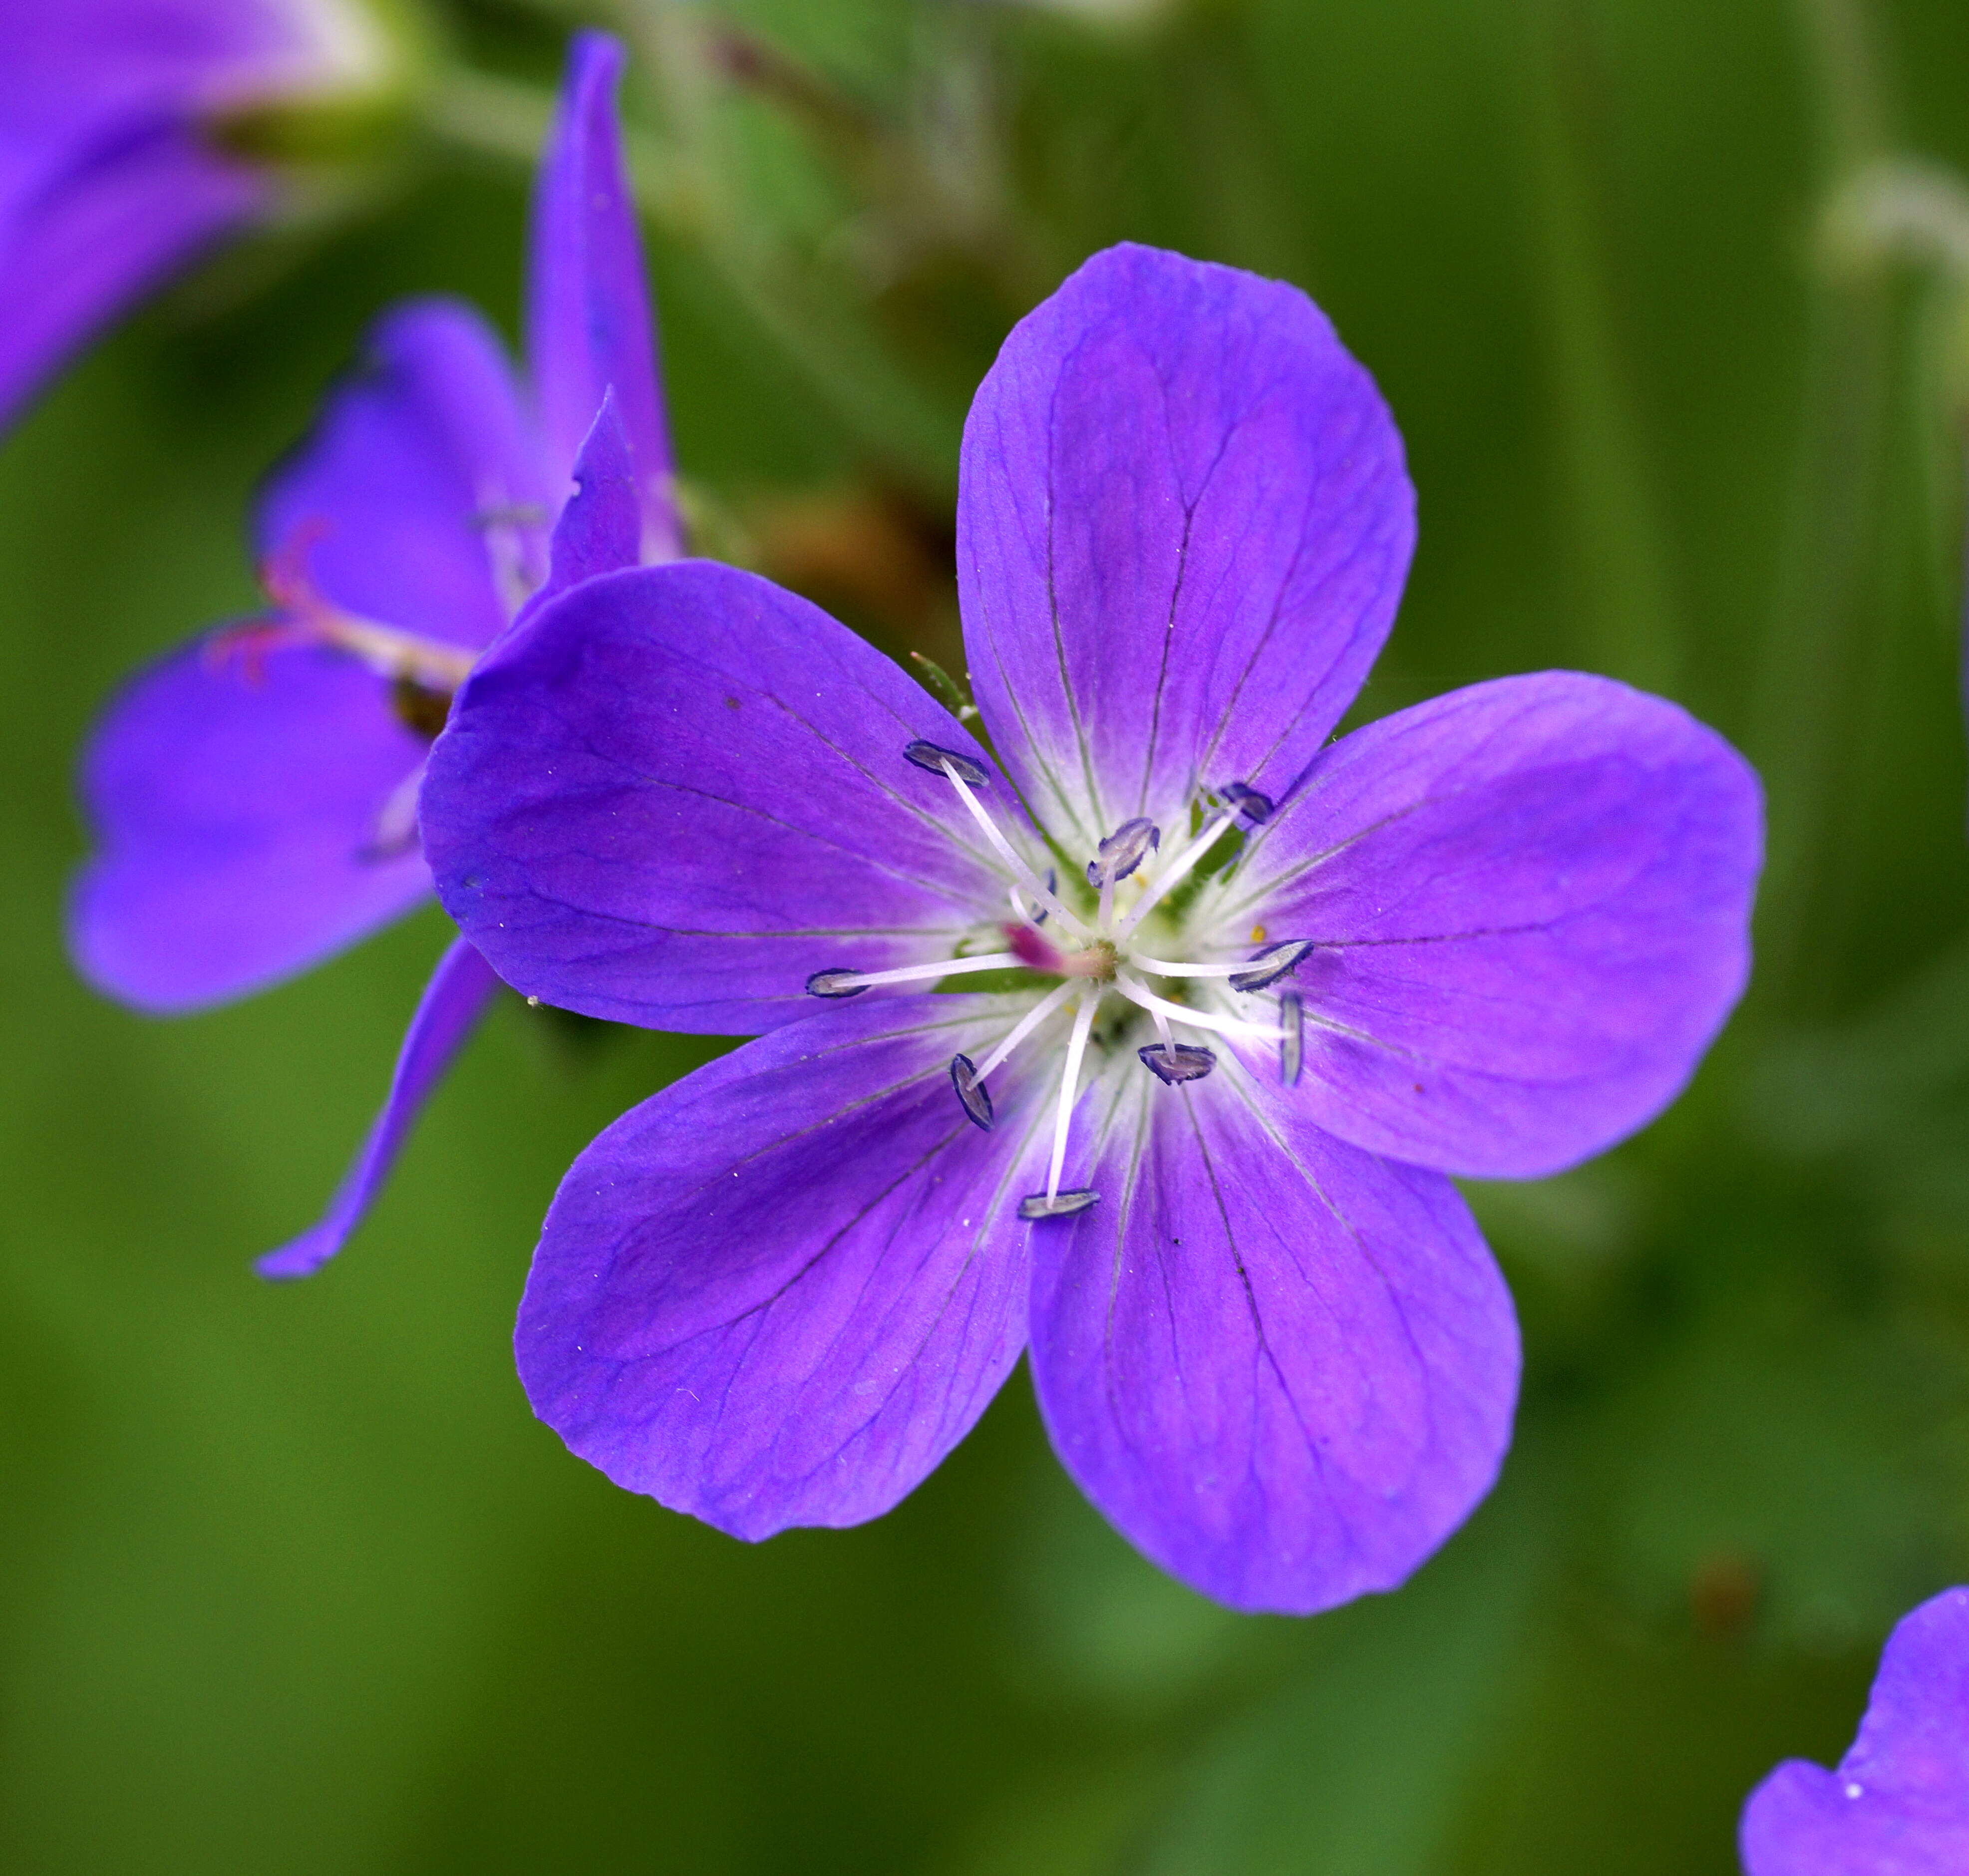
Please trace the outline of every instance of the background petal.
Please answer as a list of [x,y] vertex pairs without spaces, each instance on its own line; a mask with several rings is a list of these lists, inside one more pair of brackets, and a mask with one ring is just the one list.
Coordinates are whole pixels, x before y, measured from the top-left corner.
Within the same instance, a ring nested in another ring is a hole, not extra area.
[[268,200],[266,186],[243,166],[216,157],[177,122],[143,118],[68,155],[71,160],[55,173],[24,179],[26,188],[6,190],[5,150],[0,150],[0,423],[8,422],[47,375],[125,307],[219,238],[251,217]]
[[482,316],[462,303],[433,298],[404,303],[376,322],[362,361],[329,398],[313,434],[263,490],[255,525],[260,555],[294,559],[315,588],[342,608],[399,628],[475,648],[490,643],[543,576],[550,492],[538,447],[523,414],[503,348]]
[[1682,1087],[1740,993],[1750,967],[1748,921],[1761,854],[1761,799],[1755,774],[1727,743],[1674,705],[1603,679],[1558,672],[1475,685],[1367,726],[1324,754],[1257,844],[1218,915],[1237,942],[1253,924],[1274,938],[1312,938],[1320,945],[1295,974],[1308,1019],[1301,1098],[1319,1124],[1367,1149],[1470,1176],[1538,1177],[1596,1152],[1650,1119]]
[[1441,1176],[1375,1159],[1280,1113],[1272,1097],[1225,1062],[1206,1082],[1167,1089],[1127,1068],[1105,1081],[1085,1112],[1098,1146],[1083,1178],[1101,1202],[1069,1221],[1034,1227],[1031,1361],[1040,1405],[1061,1460],[1099,1508],[1147,1556],[1199,1591],[1242,1609],[1308,1614],[1400,1583],[1454,1531],[1493,1482],[1508,1441],[1519,1369],[1518,1340],[1508,1292],[1460,1196]]
[[562,474],[572,467],[606,392],[612,387],[639,475],[646,558],[671,559],[681,552],[682,533],[670,490],[674,471],[657,362],[655,332],[637,228],[636,212],[624,164],[615,98],[624,59],[619,43],[605,34],[586,31],[573,37],[560,112],[536,180],[528,311],[527,355],[552,459]]
[[1413,545],[1413,500],[1398,435],[1374,384],[1305,295],[1286,284],[1149,248],[1126,245],[1095,255],[1012,332],[975,398],[964,434],[958,526],[959,566],[969,672],[994,740],[1042,822],[1076,824],[1085,844],[1135,815],[1166,815],[1195,783],[1244,779],[1276,796],[1297,776],[1354,697],[1390,628]]
[[1740,1842],[1747,1876],[1958,1876],[1969,1860],[1969,1592],[1955,1588],[1923,1604],[1899,1623],[1886,1648],[1859,1736],[1835,1773],[1800,1760],[1780,1764],[1753,1793],[1744,1813]]
[[109,706],[84,750],[81,779],[84,808],[100,849],[79,875],[70,906],[70,944],[79,970],[105,993],[157,1013],[190,1009],[255,990],[308,966],[416,903],[430,890],[429,873],[417,850],[378,852],[378,837],[386,808],[414,776],[426,745],[394,718],[383,682],[342,655],[313,647],[228,652],[207,640],[182,649],[139,675]]
[[881,1515],[913,1489],[968,1430],[1016,1362],[1023,1343],[1027,1272],[1016,1204],[1042,1155],[1048,1104],[1006,1074],[997,1129],[984,1133],[964,1116],[948,1081],[951,1055],[981,1049],[1017,1018],[1008,1000],[936,996],[836,1008],[750,1044],[660,1093],[607,1130],[574,1164],[550,1212],[522,1304],[516,1345],[521,1375],[536,1410],[577,1453],[620,1484],[751,1540],[798,1524],[848,1525]]
[[549,605],[480,664],[433,750],[421,811],[427,846],[446,908],[509,983],[543,1000],[613,1020],[713,1033],[752,1032],[814,1013],[806,979],[831,966],[875,969],[948,954],[954,936],[976,920],[1004,915],[1004,884],[952,836],[969,831],[948,781],[911,765],[901,752],[918,737],[987,760],[955,720],[893,663],[812,605],[756,576],[707,562],[606,575]]
[[269,1279],[293,1279],[311,1275],[341,1249],[386,1181],[422,1106],[472,1034],[501,986],[495,974],[467,941],[455,939],[436,965],[406,1032],[384,1106],[323,1219],[300,1236],[257,1260],[256,1269]]

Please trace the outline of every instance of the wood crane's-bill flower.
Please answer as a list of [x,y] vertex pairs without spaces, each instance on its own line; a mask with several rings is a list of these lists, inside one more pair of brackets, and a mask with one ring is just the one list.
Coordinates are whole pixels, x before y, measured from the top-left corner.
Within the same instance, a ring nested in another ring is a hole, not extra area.
[[1370,377],[1296,289],[1150,249],[1099,254],[1017,328],[977,395],[963,442],[958,551],[966,650],[985,743],[874,650],[809,604],[748,573],[699,562],[608,575],[547,606],[479,666],[433,753],[423,818],[440,898],[502,977],[540,1000],[616,1021],[757,1038],[634,1109],[578,1158],[551,1207],[521,1307],[517,1359],[535,1411],[610,1478],[744,1537],[871,1518],[910,1491],[970,1427],[1024,1349],[1059,1456],[1095,1502],[1150,1558],[1236,1607],[1306,1612],[1403,1581],[1488,1489],[1507,1444],[1520,1366],[1514,1316],[1502,1278],[1448,1175],[1535,1178],[1606,1148],[1675,1097],[1743,988],[1761,838],[1759,789],[1740,757],[1676,706],[1596,677],[1553,672],[1475,685],[1328,741],[1387,634],[1413,544],[1413,497],[1396,429]]
[[[95,728],[83,756],[82,794],[99,849],[78,878],[71,905],[70,948],[82,974],[105,993],[151,1014],[197,1010],[285,980],[427,900],[433,886],[418,836],[416,800],[429,747],[472,664],[522,612],[592,573],[675,557],[680,546],[671,461],[634,214],[624,178],[614,102],[621,53],[612,39],[584,34],[573,41],[562,108],[537,185],[530,262],[527,379],[517,378],[495,333],[472,309],[446,300],[412,301],[384,316],[358,368],[330,398],[313,435],[263,492],[255,530],[271,611],[198,639],[136,676]],[[388,1171],[414,1116],[498,987],[478,953],[461,939],[443,957],[408,1031],[386,1106],[324,1220],[261,1264],[268,1275],[303,1275],[338,1249]]]

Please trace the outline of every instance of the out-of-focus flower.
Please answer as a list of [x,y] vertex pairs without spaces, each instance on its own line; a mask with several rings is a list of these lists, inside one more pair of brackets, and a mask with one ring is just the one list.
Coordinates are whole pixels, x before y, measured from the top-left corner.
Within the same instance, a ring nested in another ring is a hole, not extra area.
[[404,90],[414,54],[404,18],[362,0],[23,0],[0,10],[0,422],[5,421],[52,370],[117,312],[219,238],[271,211],[280,194],[273,150],[315,143],[331,125],[340,135],[385,112]]
[[[446,300],[410,302],[378,322],[362,365],[330,399],[315,433],[264,492],[255,526],[271,611],[199,639],[136,677],[96,729],[85,754],[82,792],[101,850],[83,870],[73,897],[71,948],[82,973],[105,993],[154,1014],[198,1009],[248,993],[306,968],[425,900],[431,889],[415,812],[426,753],[471,664],[524,608],[590,574],[678,552],[673,473],[634,212],[623,173],[613,99],[621,57],[613,40],[582,34],[574,43],[560,118],[542,166],[535,206],[527,339],[530,387],[517,383],[496,336],[472,309]],[[262,1263],[271,1275],[303,1275],[338,1248],[394,1156],[410,1116],[496,987],[476,953],[460,941],[446,956],[407,1038],[392,1094],[366,1149],[321,1226]]]
[[1026,1346],[1056,1449],[1093,1501],[1151,1558],[1237,1607],[1304,1612],[1402,1581],[1491,1485],[1507,1442],[1520,1359],[1509,1295],[1448,1174],[1533,1177],[1575,1162],[1640,1126],[1678,1090],[1742,988],[1761,828],[1756,780],[1729,746],[1671,705],[1597,678],[1552,672],[1465,689],[1323,746],[1387,636],[1413,547],[1413,496],[1396,431],[1371,380],[1295,289],[1147,249],[1095,258],[1015,330],[973,403],[963,446],[958,551],[966,646],[992,753],[899,670],[811,605],[751,575],[701,563],[609,575],[544,608],[480,665],[432,754],[423,826],[442,899],[501,975],[530,995],[593,1015],[675,1029],[764,1035],[634,1110],[578,1159],[552,1207],[522,1307],[517,1355],[535,1410],[609,1477],[746,1538],[877,1516],[913,1488],[971,1425]]
[[1922,1605],[1900,1621],[1888,1640],[1857,1738],[1834,1771],[1799,1760],[1780,1764],[1753,1793],[1743,1815],[1740,1843],[1747,1876],[1958,1876],[1969,1868],[1969,1588],[1952,1588]]

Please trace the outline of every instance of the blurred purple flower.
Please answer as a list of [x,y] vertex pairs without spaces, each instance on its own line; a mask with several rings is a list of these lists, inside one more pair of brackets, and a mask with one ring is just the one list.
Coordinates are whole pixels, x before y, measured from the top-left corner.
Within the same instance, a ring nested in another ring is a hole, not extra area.
[[1781,1763],[1751,1794],[1741,1820],[1740,1847],[1747,1876],[1958,1876],[1969,1868],[1969,1589],[1952,1588],[1904,1617],[1888,1640],[1857,1738],[1834,1771],[1801,1760]]
[[223,147],[222,126],[247,114],[352,102],[384,92],[396,79],[400,49],[361,0],[19,0],[0,11],[0,423],[9,420],[50,371],[119,310],[213,241],[268,210],[276,188],[267,170]]
[[[199,1009],[255,990],[308,967],[427,899],[432,882],[419,845],[415,808],[426,753],[472,663],[522,609],[595,572],[673,556],[680,546],[669,451],[633,209],[623,173],[613,99],[621,57],[613,40],[586,34],[574,41],[561,116],[543,160],[535,203],[528,335],[530,390],[516,382],[495,335],[470,308],[443,300],[407,303],[378,322],[361,366],[332,397],[313,436],[263,493],[255,527],[272,612],[197,640],[137,676],[96,727],[84,755],[82,792],[101,850],[80,873],[71,906],[70,944],[83,974],[109,995],[154,1014]],[[411,1118],[497,987],[476,953],[461,940],[442,963],[407,1037],[388,1103],[329,1214],[311,1233],[261,1262],[267,1275],[302,1275],[337,1249],[386,1171]]]
[[[878,1515],[913,1487],[967,1430],[1028,1344],[1040,1405],[1062,1460],[1102,1511],[1153,1560],[1234,1606],[1306,1612],[1403,1581],[1489,1488],[1507,1443],[1520,1359],[1509,1295],[1449,1175],[1537,1177],[1604,1149],[1674,1097],[1742,989],[1760,835],[1757,785],[1738,756],[1674,705],[1594,677],[1555,672],[1477,685],[1325,744],[1387,634],[1413,548],[1413,496],[1395,427],[1371,380],[1301,293],[1228,269],[1128,247],[1098,255],[1016,329],[978,393],[963,444],[958,548],[967,654],[996,757],[897,668],[814,608],[749,574],[702,563],[609,575],[545,608],[480,666],[433,753],[423,824],[442,899],[503,977],[547,1003],[669,1029],[766,1033],[628,1113],[576,1162],[550,1211],[521,1310],[517,1358],[535,1410],[612,1479],[744,1537]],[[985,994],[923,993],[1017,969]]]

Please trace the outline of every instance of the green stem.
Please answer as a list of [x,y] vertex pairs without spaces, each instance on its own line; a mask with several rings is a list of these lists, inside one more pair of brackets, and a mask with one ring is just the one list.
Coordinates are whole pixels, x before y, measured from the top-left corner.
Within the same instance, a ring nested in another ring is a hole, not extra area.
[[[632,185],[641,214],[654,230],[697,251],[758,331],[809,384],[861,448],[889,469],[938,499],[948,496],[954,483],[958,426],[889,357],[864,320],[806,277],[808,272],[767,241],[742,232],[743,213],[725,202],[713,170],[645,133],[628,128],[624,138]],[[432,89],[425,112],[427,129],[449,147],[529,167],[536,161],[556,106],[553,94],[536,86],[455,66]]]
[[[1813,299],[1805,409],[1782,561],[1754,681],[1749,750],[1766,779],[1770,813],[1769,856],[1759,910],[1759,1002],[1781,1009],[1799,1001],[1826,883],[1827,848],[1849,755],[1864,582],[1882,474],[1890,381],[1891,296],[1879,276],[1821,269]],[[1818,79],[1825,169],[1832,192],[1879,159],[1886,144],[1889,109],[1867,0],[1799,0]]]
[[1539,0],[1531,10],[1536,53],[1529,119],[1546,244],[1559,439],[1577,546],[1578,604],[1592,666],[1646,689],[1672,692],[1682,675],[1682,626],[1674,595],[1668,533],[1650,471],[1644,427],[1637,404],[1606,239],[1593,145],[1599,86],[1585,21],[1574,0]]

